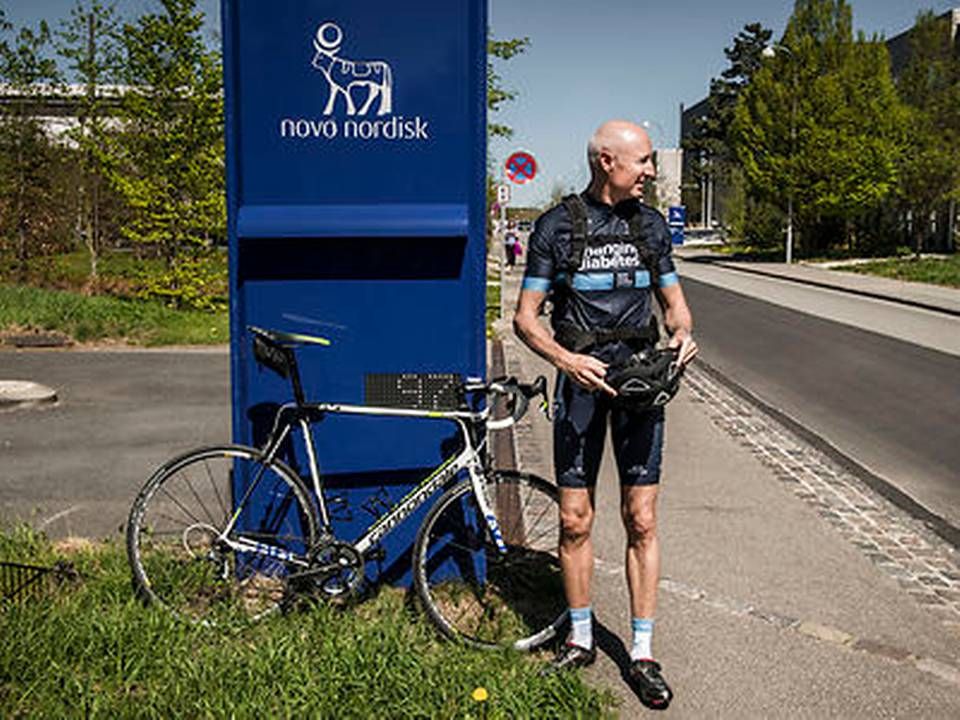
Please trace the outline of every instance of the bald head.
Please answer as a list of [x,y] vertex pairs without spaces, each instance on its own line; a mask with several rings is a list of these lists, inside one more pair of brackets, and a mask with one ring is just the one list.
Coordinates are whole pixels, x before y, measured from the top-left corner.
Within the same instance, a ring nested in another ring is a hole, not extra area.
[[600,168],[600,158],[601,152],[606,152],[611,155],[618,155],[631,150],[639,143],[650,143],[649,137],[642,126],[626,120],[611,120],[602,124],[595,132],[588,143],[587,150],[589,167],[592,175],[596,176],[597,172]]
[[612,204],[631,198],[637,199],[642,198],[646,181],[656,176],[651,142],[644,128],[637,124],[626,120],[612,120],[600,125],[588,143],[588,160],[591,172],[590,191],[593,196],[602,201]]

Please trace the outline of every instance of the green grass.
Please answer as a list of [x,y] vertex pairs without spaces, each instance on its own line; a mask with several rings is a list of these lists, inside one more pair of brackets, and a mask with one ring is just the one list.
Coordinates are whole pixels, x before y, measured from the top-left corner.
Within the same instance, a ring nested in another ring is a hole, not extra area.
[[[144,607],[132,598],[126,556],[117,544],[109,543],[70,554],[82,580],[54,588],[47,597],[0,611],[0,717],[277,718],[310,717],[363,718],[432,718],[597,717],[612,713],[613,697],[586,687],[575,672],[540,678],[541,662],[526,655],[477,651],[439,640],[433,628],[407,607],[403,591],[387,589],[358,606],[347,610],[324,606],[228,630],[197,627],[179,622],[164,612]],[[0,534],[0,560],[51,564],[56,550],[34,533],[22,529]],[[476,688],[485,687],[490,697],[482,706],[471,697]]]
[[486,286],[486,334],[487,338],[492,338],[496,336],[493,327],[494,322],[500,318],[501,314],[501,285],[492,285],[488,282]]
[[85,296],[77,293],[22,286],[0,286],[0,330],[7,332],[22,330],[60,331],[80,342],[85,342],[109,339],[126,341],[135,344],[147,345],[223,343],[229,340],[227,312],[210,313],[197,311],[179,311],[168,308],[157,302],[128,300],[104,296]]
[[875,275],[902,280],[960,288],[960,253],[944,258],[901,258],[840,267],[836,269],[864,274]]
[[[19,266],[11,255],[0,256],[0,281],[12,284],[26,284],[53,289],[68,289],[79,290],[87,285],[89,277],[89,253],[84,247],[70,252],[30,258],[27,264],[26,277],[22,276]],[[165,268],[163,260],[158,258],[139,258],[132,251],[106,250],[101,255],[98,265],[98,274],[105,291],[113,294],[136,291],[145,277],[162,273]],[[209,254],[209,259],[213,272],[218,273],[225,279],[227,275],[227,252],[223,250]]]
[[784,250],[781,248],[763,248],[744,243],[730,242],[726,244],[712,247],[711,246],[710,251],[723,255],[729,256],[730,259],[737,260],[755,262],[782,262],[784,259]]

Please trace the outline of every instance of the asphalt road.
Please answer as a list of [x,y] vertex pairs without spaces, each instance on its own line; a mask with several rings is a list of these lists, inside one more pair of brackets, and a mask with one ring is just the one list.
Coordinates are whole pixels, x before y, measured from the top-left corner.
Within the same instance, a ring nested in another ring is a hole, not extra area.
[[0,378],[30,380],[56,389],[59,399],[55,405],[0,411],[0,525],[23,519],[55,536],[78,535],[101,537],[118,533],[138,489],[157,466],[177,453],[201,444],[230,440],[229,375],[227,350],[179,350],[92,352],[80,351],[0,351]]
[[[774,407],[781,410],[955,526],[960,525],[960,356],[821,317],[821,311],[798,312],[685,276],[684,285],[695,314],[703,359]],[[72,351],[0,351],[0,378],[32,380],[57,389],[61,400],[53,407],[0,411],[0,523],[23,518],[55,535],[74,534],[106,535],[121,527],[131,500],[152,469],[175,453],[203,443],[229,440],[228,358],[224,349],[209,351],[183,350],[94,352]],[[883,310],[872,306],[875,328],[883,327]],[[825,291],[812,290],[819,302],[825,302]],[[909,318],[896,321],[909,330]],[[946,336],[932,330],[928,337]]]
[[686,277],[683,285],[695,316],[702,357],[710,365],[888,481],[930,511],[960,528],[960,357],[773,304]]

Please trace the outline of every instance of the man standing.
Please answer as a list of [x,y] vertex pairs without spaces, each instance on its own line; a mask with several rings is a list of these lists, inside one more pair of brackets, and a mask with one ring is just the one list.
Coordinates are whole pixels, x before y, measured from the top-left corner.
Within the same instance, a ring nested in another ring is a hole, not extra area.
[[[540,217],[528,242],[527,267],[514,319],[515,332],[528,346],[558,368],[554,430],[554,464],[560,492],[560,558],[572,632],[554,662],[554,668],[581,667],[595,661],[590,588],[594,561],[591,534],[594,517],[594,492],[608,420],[621,483],[621,513],[627,535],[626,562],[633,630],[630,676],[645,700],[665,706],[672,696],[651,651],[660,557],[656,526],[656,507],[664,424],[662,408],[638,412],[613,404],[616,392],[605,380],[608,367],[625,361],[634,351],[657,341],[650,324],[654,296],[662,306],[670,347],[677,349],[682,366],[696,356],[691,317],[672,261],[670,233],[661,214],[641,201],[646,180],[655,177],[651,142],[642,127],[628,121],[606,121],[591,138],[587,151],[592,180],[584,193],[570,196]],[[553,293],[552,333],[537,319],[549,292]]]

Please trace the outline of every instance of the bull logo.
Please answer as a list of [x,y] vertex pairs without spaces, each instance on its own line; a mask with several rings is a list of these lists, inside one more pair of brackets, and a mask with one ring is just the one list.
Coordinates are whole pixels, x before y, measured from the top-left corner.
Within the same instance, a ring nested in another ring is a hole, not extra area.
[[[312,62],[313,67],[323,74],[329,84],[329,96],[323,115],[331,115],[334,111],[339,96],[343,98],[348,116],[365,116],[375,101],[379,101],[376,115],[381,116],[392,113],[392,71],[389,64],[381,60],[348,60],[338,56],[343,39],[343,33],[340,27],[332,22],[325,22],[318,27],[313,43],[316,53]],[[358,111],[355,100],[355,92],[363,102]]]

